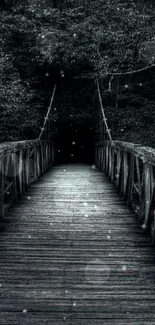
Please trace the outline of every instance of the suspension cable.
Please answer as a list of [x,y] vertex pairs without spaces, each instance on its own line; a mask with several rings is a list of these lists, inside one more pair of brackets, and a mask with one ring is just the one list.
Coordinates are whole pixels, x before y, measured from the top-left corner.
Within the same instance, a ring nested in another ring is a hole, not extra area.
[[47,121],[49,117],[50,112],[52,107],[52,104],[54,99],[56,88],[56,83],[54,86],[52,95],[49,107],[48,106],[48,110],[45,118],[44,119],[43,128],[42,126],[41,131],[39,135],[38,140],[40,140],[43,133],[45,129]]
[[107,120],[105,114],[105,109],[104,111],[101,95],[100,88],[98,78],[97,81],[97,87],[99,100],[102,114],[103,116],[103,120],[105,125],[106,131],[109,137],[109,140],[112,141],[112,139],[109,127],[108,128]]

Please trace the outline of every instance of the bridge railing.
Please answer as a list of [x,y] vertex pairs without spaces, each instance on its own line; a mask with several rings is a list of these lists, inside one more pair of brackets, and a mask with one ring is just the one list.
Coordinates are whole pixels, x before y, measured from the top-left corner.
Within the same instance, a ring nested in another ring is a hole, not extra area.
[[54,146],[51,141],[31,140],[26,141],[15,142],[1,143],[0,146],[0,215],[1,219],[3,219],[8,209],[13,202],[18,200],[22,195],[26,191],[27,191],[31,184],[37,180],[44,172],[53,165],[54,161]]
[[126,200],[128,205],[132,207],[138,216],[144,230],[148,230],[152,232],[151,233],[153,243],[155,243],[155,149],[148,147],[143,147],[138,144],[131,143],[118,141],[106,141],[95,144],[95,163],[98,168],[106,173],[110,179],[111,182],[115,184],[120,193]]

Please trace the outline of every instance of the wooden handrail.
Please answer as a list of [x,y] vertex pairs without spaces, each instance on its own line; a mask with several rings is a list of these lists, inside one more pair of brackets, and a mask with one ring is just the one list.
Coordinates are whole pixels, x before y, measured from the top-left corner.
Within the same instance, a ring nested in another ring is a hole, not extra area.
[[38,140],[32,140],[14,142],[2,143],[0,145],[0,215],[1,219],[3,219],[8,209],[12,203],[21,197],[24,192],[28,190],[32,183],[35,181],[54,164],[54,146],[53,142],[49,141],[43,141],[36,139]]
[[[23,193],[30,187],[31,183],[35,181],[49,168],[53,165],[54,161],[54,146],[52,140],[52,123],[51,114],[52,106],[56,89],[56,85],[54,85],[53,91],[51,99],[43,125],[41,129],[38,139],[34,140],[19,141],[13,142],[5,142],[0,144],[0,218],[3,219],[8,209],[12,203],[22,196]],[[44,140],[41,139],[43,134],[44,132]]]
[[145,231],[151,231],[152,239],[153,243],[155,243],[155,149],[148,147],[144,147],[139,144],[130,143],[121,141],[104,141],[106,142],[95,143],[95,163],[98,168],[102,170],[107,174],[111,181],[111,182],[115,184],[121,195],[123,195],[126,200],[128,205],[132,207],[138,216],[141,223],[142,227]]

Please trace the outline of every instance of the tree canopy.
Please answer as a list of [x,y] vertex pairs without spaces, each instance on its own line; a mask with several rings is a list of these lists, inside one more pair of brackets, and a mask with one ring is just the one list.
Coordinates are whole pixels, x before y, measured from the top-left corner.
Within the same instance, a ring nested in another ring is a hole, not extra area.
[[[153,122],[154,112],[154,100],[155,46],[155,10],[151,1],[122,0],[68,0],[64,1],[44,0],[27,1],[15,0],[2,0],[0,6],[0,26],[1,30],[0,41],[1,50],[0,54],[1,74],[0,100],[1,104],[1,141],[29,137],[37,136],[44,115],[50,100],[53,84],[58,83],[58,89],[55,102],[56,109],[53,115],[54,121],[73,118],[72,116],[81,122],[86,119],[90,119],[96,123],[100,115],[99,110],[95,80],[99,79],[103,101],[113,137],[123,139],[136,140],[148,144],[155,145],[154,128],[155,122]],[[144,128],[146,128],[146,120],[148,124],[148,136],[146,141],[144,134]]]

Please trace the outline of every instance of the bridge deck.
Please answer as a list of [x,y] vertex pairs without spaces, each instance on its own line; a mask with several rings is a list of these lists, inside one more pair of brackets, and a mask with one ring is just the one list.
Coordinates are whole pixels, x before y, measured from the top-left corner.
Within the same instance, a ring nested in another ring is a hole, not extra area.
[[88,166],[73,165],[54,168],[33,185],[20,202],[12,207],[6,220],[1,224],[0,243],[0,325],[31,325],[39,324],[58,325],[65,324],[88,325],[101,325],[105,324],[122,325],[126,324],[145,325],[155,324],[155,254],[148,237],[144,237],[134,214],[128,210],[123,200],[119,196],[112,185],[102,173]]

